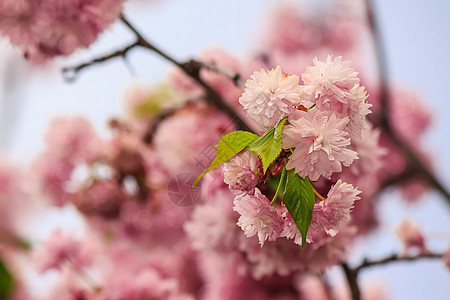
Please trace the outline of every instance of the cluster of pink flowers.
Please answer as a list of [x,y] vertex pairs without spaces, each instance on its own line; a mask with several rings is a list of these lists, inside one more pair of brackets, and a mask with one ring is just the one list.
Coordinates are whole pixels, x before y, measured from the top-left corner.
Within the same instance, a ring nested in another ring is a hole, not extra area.
[[[380,128],[366,119],[372,108],[377,109],[377,90],[339,56],[351,57],[354,65],[361,65],[353,54],[358,27],[341,13],[329,15],[314,23],[296,16],[293,10],[282,10],[272,32],[268,49],[261,49],[262,57],[241,60],[221,50],[211,49],[198,56],[202,62],[248,79],[243,90],[223,73],[202,67],[199,75],[253,128],[266,132],[286,118],[281,137],[282,151],[265,172],[261,157],[247,149],[204,176],[197,190],[191,190],[192,181],[213,161],[219,139],[238,127],[225,114],[204,102],[205,92],[199,84],[178,69],[173,71],[165,83],[155,88],[133,86],[125,96],[128,115],[110,122],[111,135],[107,138],[100,137],[88,120],[81,117],[58,117],[52,121],[45,139],[45,147],[33,164],[28,178],[5,162],[0,163],[0,256],[14,276],[16,292],[11,299],[31,299],[21,282],[26,280],[26,274],[16,266],[24,262],[40,273],[57,273],[56,282],[41,299],[131,299],[216,300],[243,299],[351,299],[347,292],[326,285],[316,273],[321,275],[331,267],[348,260],[349,250],[360,235],[374,229],[377,225],[376,200],[386,176],[399,174],[405,167],[405,161]],[[72,0],[68,1],[46,0],[0,1],[0,33],[6,35],[32,59],[38,60],[71,53],[77,48],[89,45],[120,13],[122,0]],[[41,242],[30,239],[31,256],[17,250],[22,232],[18,229],[25,219],[20,212],[32,209],[32,197],[55,207],[74,211],[86,222],[86,234],[79,239],[58,229]],[[276,188],[269,185],[281,177],[283,171],[312,181],[315,197],[308,233],[304,237],[283,201],[283,190],[271,204]],[[418,102],[404,91],[394,90],[391,110],[396,131],[411,144],[431,122],[428,111],[410,103]],[[426,254],[425,237],[418,227],[405,221],[396,230],[407,255],[413,251]],[[361,290],[364,299],[387,299],[381,288]],[[23,182],[37,182],[30,194],[23,189]],[[294,73],[304,69],[304,74],[294,75],[283,73],[282,69]],[[450,249],[443,259],[450,266]],[[372,94],[369,99],[360,77]],[[417,190],[407,187],[407,193]]]
[[[283,74],[279,66],[269,71],[254,72],[246,83],[244,92],[239,100],[250,118],[263,128],[276,126],[283,118],[289,119],[282,132],[283,147],[287,153],[287,162],[281,162],[281,168],[285,165],[287,170],[294,169],[297,174],[317,182],[321,177],[331,179],[332,174],[342,172],[343,166],[348,167],[358,158],[358,148],[352,145],[361,141],[363,136],[371,129],[365,119],[371,105],[365,101],[367,97],[364,87],[360,86],[356,71],[349,67],[349,62],[343,62],[341,57],[333,59],[329,55],[325,62],[314,59],[314,66],[308,68],[302,75],[303,85],[299,85],[299,76]],[[275,241],[280,237],[293,238],[296,244],[301,244],[301,235],[294,221],[285,207],[272,207],[267,197],[257,188],[257,174],[261,178],[260,162],[251,151],[246,151],[224,165],[224,181],[235,194],[234,208],[240,215],[238,224],[249,238],[257,234],[261,247],[266,240]],[[354,202],[359,199],[360,192],[350,184],[338,180],[328,193],[328,197],[314,206],[312,223],[308,235],[309,243],[320,238],[323,231],[332,238],[338,233],[341,223],[348,223]],[[373,144],[375,150],[379,145]]]
[[118,17],[122,9],[123,0],[68,0],[64,1],[58,0],[5,0],[0,2],[0,34],[9,37],[11,43],[19,47],[27,58],[37,61],[43,60],[59,55],[68,55],[72,53],[78,48],[87,47],[95,41],[98,35]]
[[367,97],[366,93],[359,83],[358,73],[349,67],[350,62],[342,62],[342,58],[338,57],[333,60],[329,55],[325,62],[314,59],[314,66],[307,68],[306,72],[302,74],[303,85],[299,85],[298,76],[283,74],[279,65],[275,70],[255,72],[246,83],[246,88],[240,100],[248,115],[260,125],[265,127],[274,126],[283,118],[288,117],[289,123],[283,131],[283,149],[295,149],[287,162],[287,169],[295,169],[298,174],[303,177],[307,176],[314,181],[318,180],[320,176],[330,179],[332,173],[342,171],[342,166],[350,166],[353,161],[358,158],[358,154],[349,147],[353,139],[361,139],[363,131],[368,129],[365,119],[371,105],[365,101]]

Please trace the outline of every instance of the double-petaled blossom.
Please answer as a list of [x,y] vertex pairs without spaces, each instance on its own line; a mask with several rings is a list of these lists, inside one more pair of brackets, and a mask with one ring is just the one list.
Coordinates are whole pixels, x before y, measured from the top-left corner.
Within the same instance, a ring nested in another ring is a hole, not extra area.
[[263,246],[266,240],[275,241],[280,235],[283,229],[284,223],[283,217],[277,209],[271,205],[267,197],[262,194],[256,187],[254,195],[237,195],[234,201],[234,210],[240,214],[237,224],[244,232],[247,237],[251,237],[257,234],[261,246]]
[[371,113],[371,109],[372,105],[366,102],[368,96],[364,86],[359,86],[361,85],[357,84],[351,89],[352,97],[348,97],[348,102],[345,111],[340,112],[341,116],[349,116],[349,123],[347,126],[347,130],[352,138],[358,139],[362,139],[362,131],[368,128],[367,127],[366,116]]
[[294,106],[299,104],[301,92],[299,86],[299,77],[296,75],[287,75],[281,71],[281,67],[277,66],[276,68],[269,71],[263,69],[259,72],[254,72],[250,77],[245,84],[245,90],[239,100],[246,111],[248,116],[259,125],[266,127],[274,126],[283,118],[287,116],[294,110]]
[[342,57],[338,57],[332,60],[332,56],[328,56],[326,61],[320,61],[316,58],[313,59],[314,66],[309,66],[301,76],[304,83],[302,89],[309,100],[314,102],[320,99],[318,105],[323,106],[328,105],[332,107],[339,104],[334,101],[335,100],[345,104],[345,99],[352,94],[350,90],[357,84],[359,83],[358,72],[349,67],[351,61],[342,61]]
[[361,192],[350,184],[338,180],[328,193],[326,200],[315,205],[313,212],[313,219],[310,232],[312,237],[314,230],[324,230],[329,235],[333,237],[339,232],[340,225],[350,220],[350,213],[355,201],[360,199],[359,195]]
[[283,130],[283,149],[295,149],[289,158],[286,167],[288,169],[294,169],[302,177],[308,176],[310,180],[316,181],[321,176],[330,179],[333,172],[338,172],[342,171],[342,165],[349,166],[358,156],[356,152],[349,149],[350,141],[349,135],[345,130],[349,120],[348,118],[340,118],[334,113],[330,114],[324,111],[311,110],[307,112],[297,112],[298,120],[290,120]]
[[349,122],[346,129],[349,133],[351,137],[361,138],[361,131],[366,128],[365,118],[371,112],[369,108],[373,105],[366,102],[368,96],[364,86],[360,86],[357,72],[349,67],[351,61],[342,61],[342,57],[338,57],[333,60],[329,55],[325,61],[318,61],[316,57],[314,60],[314,66],[308,67],[305,73],[302,74],[302,78],[305,84],[302,88],[307,99],[315,103],[318,109],[323,110],[329,110],[336,113],[342,118],[349,117]]
[[[307,238],[307,242],[310,243],[317,239],[317,237],[322,238],[324,232],[333,238],[339,231],[341,224],[347,223],[350,219],[350,213],[355,201],[360,199],[359,195],[361,192],[350,184],[338,180],[335,185],[333,185],[328,194],[326,199],[314,205],[311,224],[308,230]],[[293,219],[289,213],[287,212],[285,226],[282,235],[283,236],[289,239],[293,239],[296,244],[301,244],[301,235]]]
[[256,172],[258,172],[259,160],[251,151],[247,151],[242,154],[237,156],[230,161],[224,164],[224,182],[228,184],[231,191],[238,194],[243,193],[247,193],[253,195],[254,193],[257,182]]

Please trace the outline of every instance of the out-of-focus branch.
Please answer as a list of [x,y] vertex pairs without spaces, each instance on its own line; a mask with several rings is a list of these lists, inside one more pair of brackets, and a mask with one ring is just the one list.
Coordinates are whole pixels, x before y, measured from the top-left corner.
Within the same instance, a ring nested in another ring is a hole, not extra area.
[[126,19],[124,15],[121,15],[120,19],[136,36],[138,44],[143,47],[156,53],[163,58],[177,66],[187,75],[195,80],[198,84],[204,88],[206,95],[206,99],[209,103],[225,113],[234,121],[236,121],[238,127],[243,130],[252,131],[252,130],[240,117],[213,88],[206,83],[200,76],[200,71],[204,64],[193,60],[183,63],[178,61],[153,45],[144,38],[130,22]]
[[401,256],[397,254],[393,254],[390,256],[381,259],[375,260],[367,260],[367,259],[362,262],[362,264],[355,268],[354,271],[358,273],[361,270],[369,267],[383,265],[388,264],[393,262],[410,261],[414,261],[422,259],[441,258],[443,257],[443,254],[437,253],[425,253],[414,256]]
[[138,42],[135,42],[131,44],[120,50],[118,50],[110,54],[99,57],[92,60],[88,62],[75,66],[71,67],[67,67],[62,70],[64,78],[67,82],[72,82],[76,80],[79,73],[83,70],[94,65],[108,61],[115,58],[121,58],[125,59],[129,51],[138,46],[140,46]]
[[357,272],[353,269],[349,267],[347,263],[341,263],[341,266],[343,270],[349,286],[351,292],[352,298],[352,300],[359,300],[361,299],[360,295],[360,291],[357,279],[358,272]]
[[349,286],[352,296],[352,300],[360,300],[361,298],[360,291],[358,283],[358,276],[360,272],[364,269],[369,268],[375,266],[379,266],[388,264],[396,262],[413,261],[424,259],[429,259],[442,258],[444,254],[436,253],[423,253],[418,255],[412,256],[402,256],[398,254],[393,254],[384,258],[379,259],[375,260],[370,260],[366,259],[358,266],[354,268],[349,267],[348,263],[340,263],[343,270]]
[[[395,131],[392,125],[392,121],[390,118],[390,96],[388,80],[388,70],[384,47],[371,0],[366,0],[366,11],[367,17],[374,41],[378,68],[378,75],[380,95],[380,108],[379,113],[375,118],[376,125],[382,127],[392,142],[404,156],[408,165],[408,170],[412,173],[411,177],[420,177],[432,187],[439,191],[450,205],[450,193],[427,166],[414,150]],[[401,175],[406,178],[409,177],[404,174]]]
[[74,67],[70,67],[63,69],[63,73],[68,81],[73,81],[77,76],[79,72],[88,67],[119,57],[125,58],[129,51],[137,47],[144,48],[151,51],[180,68],[184,73],[196,81],[204,89],[206,101],[228,115],[232,120],[236,122],[239,129],[247,131],[253,131],[227,103],[216,91],[201,78],[200,73],[201,69],[204,68],[224,75],[230,79],[237,86],[242,87],[241,79],[239,75],[223,69],[214,64],[208,64],[194,60],[190,60],[186,62],[180,62],[155,46],[142,36],[136,28],[122,14],[119,19],[133,32],[136,37],[136,41],[122,49],[108,55],[94,59],[89,62]]

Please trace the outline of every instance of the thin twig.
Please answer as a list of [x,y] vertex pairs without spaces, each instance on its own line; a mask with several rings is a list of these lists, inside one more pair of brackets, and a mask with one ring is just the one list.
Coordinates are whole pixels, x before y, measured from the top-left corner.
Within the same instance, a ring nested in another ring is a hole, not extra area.
[[442,258],[444,254],[434,253],[425,253],[414,256],[401,256],[397,254],[393,254],[390,256],[380,259],[371,261],[366,259],[358,267],[354,268],[354,271],[358,273],[361,270],[369,267],[383,265],[388,264],[394,262],[410,261],[414,261],[422,259],[437,258]]
[[180,62],[155,46],[142,36],[139,32],[126,18],[122,13],[120,19],[134,34],[136,38],[136,41],[125,48],[99,58],[94,59],[86,63],[74,67],[70,67],[63,69],[63,74],[67,81],[74,81],[80,71],[95,64],[104,62],[117,57],[125,58],[129,51],[136,47],[141,47],[157,53],[161,57],[175,65],[196,81],[205,90],[205,100],[209,103],[225,113],[236,123],[238,129],[253,132],[251,128],[217,92],[200,77],[200,70],[204,68],[223,74],[229,78],[238,86],[242,85],[239,75],[226,72],[214,64],[207,64],[194,60],[190,60],[186,62]]
[[380,95],[380,110],[378,116],[375,117],[375,121],[378,126],[382,127],[392,142],[403,154],[409,166],[411,172],[415,175],[419,176],[431,186],[441,193],[450,205],[450,194],[444,186],[430,170],[408,143],[396,133],[392,125],[392,121],[390,118],[390,100],[391,96],[389,91],[387,62],[385,54],[386,52],[383,44],[381,35],[375,16],[373,6],[371,0],[366,0],[366,11],[367,17],[374,41],[377,60]]
[[79,73],[84,69],[94,65],[108,61],[114,58],[121,58],[125,59],[129,51],[138,46],[140,46],[138,42],[135,42],[131,44],[120,50],[118,50],[110,54],[97,58],[85,63],[72,67],[67,67],[62,70],[63,76],[65,80],[69,82],[73,82],[77,77]]
[[358,276],[361,271],[367,268],[384,265],[396,262],[413,261],[424,259],[429,259],[442,258],[444,254],[434,253],[424,253],[414,256],[402,256],[398,254],[393,254],[384,258],[373,260],[364,259],[362,263],[358,266],[354,268],[349,267],[347,263],[340,263],[346,277],[352,296],[352,300],[360,300],[360,292],[358,282]]
[[182,71],[197,82],[205,90],[206,96],[206,101],[220,110],[226,113],[232,120],[236,122],[239,129],[252,132],[253,131],[227,103],[219,94],[200,77],[200,71],[203,66],[203,64],[194,60],[191,60],[185,63],[181,63],[156,47],[143,37],[138,31],[126,18],[122,13],[120,18],[123,23],[136,35],[139,45],[158,54],[160,56],[179,67]]

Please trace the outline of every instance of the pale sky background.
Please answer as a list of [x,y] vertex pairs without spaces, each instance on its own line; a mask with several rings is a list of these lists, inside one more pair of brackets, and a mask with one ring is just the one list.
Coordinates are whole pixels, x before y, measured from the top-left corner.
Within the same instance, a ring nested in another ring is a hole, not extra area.
[[[125,64],[119,60],[95,67],[83,73],[73,85],[65,83],[59,73],[59,67],[73,64],[112,50],[130,42],[133,38],[122,25],[116,24],[100,38],[92,48],[67,59],[57,60],[56,65],[49,66],[45,69],[29,69],[26,64],[15,58],[18,54],[2,43],[0,62],[0,74],[5,74],[5,66],[10,66],[0,85],[0,146],[4,153],[18,162],[27,162],[41,149],[43,134],[51,115],[81,113],[91,120],[99,131],[106,133],[106,120],[121,113],[121,94],[125,86],[132,78]],[[427,101],[435,116],[432,127],[426,136],[427,147],[433,154],[436,172],[446,186],[450,189],[450,97],[446,89],[449,85],[450,54],[450,1],[442,0],[387,1],[378,0],[376,7],[386,47],[391,79],[414,87]],[[253,49],[249,42],[254,41],[271,7],[283,1],[267,0],[233,0],[221,1],[195,0],[154,0],[136,4],[130,3],[125,12],[129,19],[152,41],[180,60],[195,56],[208,46],[220,46],[232,53],[239,54]],[[368,239],[366,246],[358,248],[354,257],[355,264],[364,255],[376,258],[400,251],[401,246],[392,234],[392,228],[404,217],[408,217],[423,226],[425,232],[433,236],[429,246],[436,251],[443,251],[450,241],[450,207],[434,192],[427,193],[427,200],[412,206],[399,199],[398,193],[390,190],[384,197],[379,208],[383,225],[379,233]],[[398,264],[367,270],[361,278],[363,282],[382,281],[393,299],[405,300],[424,299],[447,300],[450,294],[450,275],[440,260]],[[138,50],[133,52],[129,62],[138,78],[150,84],[162,81],[170,65],[153,54]],[[72,212],[64,211],[47,223],[41,225],[40,235],[45,235],[56,223],[67,227],[76,226],[77,221],[70,218]],[[5,85],[16,87],[12,92],[3,93]],[[340,271],[334,270],[331,275],[339,277]]]

